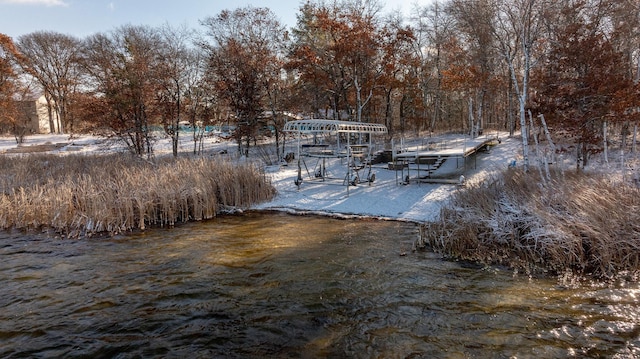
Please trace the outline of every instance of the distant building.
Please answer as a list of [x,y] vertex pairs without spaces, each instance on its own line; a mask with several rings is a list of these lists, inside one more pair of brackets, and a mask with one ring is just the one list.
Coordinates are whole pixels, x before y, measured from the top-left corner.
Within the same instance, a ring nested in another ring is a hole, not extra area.
[[52,121],[50,118],[50,113],[48,109],[46,100],[44,95],[41,96],[19,101],[18,103],[18,107],[21,113],[27,131],[31,133],[46,133],[57,132],[58,128],[51,129],[51,124],[55,127],[58,121]]

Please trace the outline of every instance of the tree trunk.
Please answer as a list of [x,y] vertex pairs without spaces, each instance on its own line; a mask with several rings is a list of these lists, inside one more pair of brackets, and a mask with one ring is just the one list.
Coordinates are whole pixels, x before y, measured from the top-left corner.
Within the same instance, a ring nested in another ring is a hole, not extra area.
[[528,83],[528,76],[524,75],[522,89],[518,85],[518,81],[513,63],[513,61],[509,61],[509,67],[515,92],[518,99],[522,143],[523,165],[523,170],[527,173],[529,166],[529,150],[526,115],[526,95]]
[[637,123],[635,124],[634,125],[633,135],[632,146],[632,153],[635,153],[636,151],[637,137],[637,133],[638,127]]
[[178,127],[176,127],[175,132],[171,137],[172,137],[172,152],[174,157],[177,157],[178,155],[179,134],[179,130]]
[[587,143],[585,142],[581,142],[579,146],[581,155],[579,159],[579,168],[584,169],[586,168],[588,162],[588,158]]
[[607,122],[608,121],[604,120],[602,125],[603,137],[603,150],[604,160],[607,165],[609,163],[608,158],[608,151],[607,136],[608,138],[607,129]]
[[477,100],[476,107],[477,114],[476,115],[476,122],[475,133],[476,137],[481,135],[480,131],[484,126],[484,120],[483,122],[484,114],[484,97],[486,90],[482,89]]
[[251,139],[251,136],[248,134],[247,133],[246,140],[244,151],[244,155],[247,159],[249,156],[249,151]]
[[277,126],[274,125],[275,133],[274,132],[275,139],[276,159],[279,160],[279,159],[284,157],[284,151],[281,155],[280,150],[280,133]]
[[513,103],[513,97],[512,84],[510,80],[509,82],[508,93],[507,92],[508,112],[507,111],[508,121],[509,135],[510,137],[514,136],[515,130],[515,125]]
[[392,89],[385,89],[385,98],[384,96],[385,101],[384,118],[385,116],[384,123],[388,130],[388,132],[393,132],[391,123],[392,117],[391,97]]
[[49,121],[49,133],[51,133],[52,134],[57,132],[56,129],[56,124],[54,120],[52,107],[48,98],[46,98],[47,104],[47,110]]
[[[538,161],[538,169],[541,180],[542,179],[543,183],[547,181],[545,181],[545,176],[543,176],[542,168],[543,166],[543,159],[546,163],[546,160],[542,158],[539,148],[538,136],[534,134],[535,151],[536,157]],[[528,112],[529,116],[529,120],[531,128],[531,132],[535,134],[535,131],[533,119],[531,111],[529,110]],[[550,180],[550,176],[548,172],[546,178]]]
[[621,140],[620,149],[623,150],[626,148],[627,142],[627,138],[629,134],[629,121],[625,121],[622,126],[621,135]]
[[581,142],[576,145],[576,170],[579,172],[581,168],[582,146]]
[[474,127],[475,129],[474,123],[473,104],[473,98],[471,97],[469,98],[468,107],[469,129],[469,133],[471,138],[475,138]]
[[549,144],[551,154],[552,158],[551,159],[554,164],[556,161],[556,157],[555,159],[556,153],[556,148],[554,143],[551,137],[550,132],[546,123],[546,121],[543,114],[541,114],[538,116],[541,120],[546,139]]

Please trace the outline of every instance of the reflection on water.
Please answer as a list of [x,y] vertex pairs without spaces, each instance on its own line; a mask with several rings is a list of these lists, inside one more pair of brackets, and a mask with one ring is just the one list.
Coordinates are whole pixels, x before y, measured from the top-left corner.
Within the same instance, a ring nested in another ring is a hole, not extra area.
[[559,357],[630,357],[640,355],[640,286],[632,282],[613,286],[563,287],[553,280],[529,279],[506,271],[443,261],[431,252],[410,252],[417,230],[412,224],[377,221],[349,221],[315,217],[299,217],[276,214],[246,214],[164,230],[154,230],[115,239],[63,240],[0,232],[0,357],[265,357],[446,358],[489,357],[548,358]]

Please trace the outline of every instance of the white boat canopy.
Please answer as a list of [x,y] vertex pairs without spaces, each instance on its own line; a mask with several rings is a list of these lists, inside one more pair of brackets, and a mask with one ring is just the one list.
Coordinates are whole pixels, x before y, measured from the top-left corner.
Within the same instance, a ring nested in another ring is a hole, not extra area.
[[372,123],[355,122],[320,119],[309,119],[305,120],[298,120],[285,123],[284,130],[286,132],[292,132],[301,134],[314,133],[328,133],[332,134],[343,133],[382,134],[388,133],[385,125]]
[[[284,131],[297,134],[298,142],[298,175],[294,182],[299,189],[303,181],[301,166],[301,136],[304,134],[325,134],[337,136],[337,146],[338,150],[321,150],[320,154],[312,154],[322,159],[322,165],[320,169],[320,176],[324,179],[325,166],[324,165],[325,158],[336,157],[348,157],[346,164],[346,175],[343,183],[346,184],[348,196],[350,184],[355,185],[356,181],[352,175],[355,171],[356,178],[360,178],[357,171],[361,168],[357,168],[353,157],[371,157],[371,139],[373,134],[386,134],[387,130],[386,126],[381,124],[332,120],[320,119],[307,119],[305,120],[296,120],[285,123]],[[355,144],[351,145],[351,136],[347,136],[346,150],[344,152],[340,150],[340,134],[351,134],[368,135],[369,145]],[[371,161],[368,161],[369,173],[366,180],[371,184],[375,178],[375,174],[371,174]],[[307,152],[306,156],[313,155]]]

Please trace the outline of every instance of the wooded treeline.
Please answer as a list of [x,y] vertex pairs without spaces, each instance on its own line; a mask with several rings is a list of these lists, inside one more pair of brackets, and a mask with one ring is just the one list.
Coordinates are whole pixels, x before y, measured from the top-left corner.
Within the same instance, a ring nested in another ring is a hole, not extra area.
[[[134,153],[141,155],[153,153],[152,126],[161,126],[174,141],[175,156],[181,123],[189,122],[195,129],[214,124],[233,124],[240,153],[246,153],[259,136],[275,134],[277,147],[281,140],[280,130],[286,120],[300,116],[384,123],[391,137],[427,131],[464,131],[474,134],[490,128],[522,133],[524,162],[528,166],[527,127],[537,127],[542,115],[556,136],[570,137],[584,166],[590,153],[604,151],[615,137],[617,145],[635,150],[635,135],[640,114],[640,7],[636,0],[437,0],[423,6],[415,6],[407,18],[399,13],[382,13],[380,3],[375,0],[305,1],[298,11],[297,24],[288,30],[268,8],[244,7],[203,18],[199,29],[128,25],[84,38],[47,31],[36,32],[13,39],[0,34],[0,121],[4,129],[19,135],[21,128],[15,102],[37,91],[44,94],[50,106],[51,128],[61,132],[95,131],[123,138]],[[201,139],[201,133],[193,132],[194,139]]]

